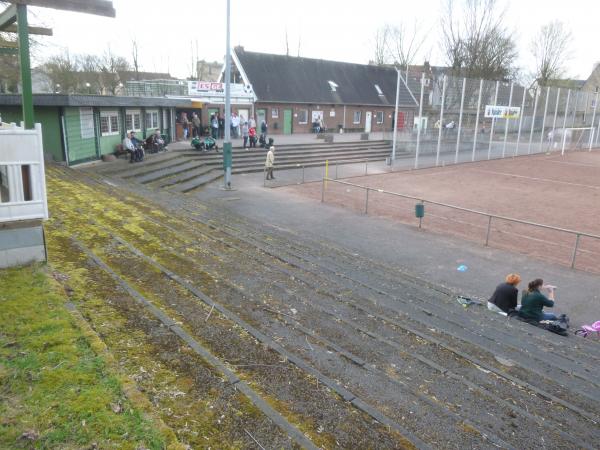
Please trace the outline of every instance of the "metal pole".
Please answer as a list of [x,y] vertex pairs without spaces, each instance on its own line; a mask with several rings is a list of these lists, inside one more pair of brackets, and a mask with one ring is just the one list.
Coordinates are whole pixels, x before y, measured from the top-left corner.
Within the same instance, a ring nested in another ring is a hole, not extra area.
[[574,110],[572,121],[572,127],[575,127],[576,118],[577,110],[578,105],[579,101],[580,92],[578,91],[577,90],[576,96]]
[[561,155],[564,155],[566,140],[566,125],[568,113],[569,103],[570,101],[571,91],[569,88],[568,92],[565,109],[565,113],[564,115],[562,132],[563,134],[563,139]]
[[532,145],[535,126],[536,116],[537,112],[537,108],[541,91],[542,90],[537,87],[536,86],[534,104],[534,108],[532,116],[532,120],[531,125],[529,142],[528,147],[528,154],[530,154]]
[[[491,158],[491,153],[493,141],[493,137],[495,124],[495,118],[492,118],[492,121],[490,129],[490,136],[488,150],[488,155],[487,159],[490,160]],[[494,106],[497,106],[499,87],[500,82],[498,80],[496,83],[495,97],[494,100]]]
[[398,125],[398,115],[399,101],[400,79],[400,70],[396,67],[397,75],[396,97],[395,102],[395,113],[393,135],[392,159],[392,161],[395,161],[396,157],[397,133]]
[[[306,183],[305,182],[305,167],[306,166],[302,165],[302,184]],[[337,179],[337,176],[336,177]]]
[[516,146],[514,154],[517,157],[518,153],[520,141],[522,129],[523,117],[524,116],[526,99],[527,89],[523,87],[523,95],[521,109],[519,117],[519,122],[517,140]]
[[[592,138],[590,141],[589,151],[591,151],[593,145],[593,141],[594,127],[598,101],[599,97],[599,92],[596,92],[596,93],[593,112],[591,126],[592,124]],[[597,134],[597,129],[596,132]]]
[[455,164],[459,163],[458,162],[459,155],[460,139],[462,127],[462,123],[464,107],[465,94],[466,84],[466,78],[463,78],[461,101],[459,117],[459,122],[457,134],[457,140],[455,158]]
[[478,130],[479,122],[481,105],[483,88],[483,79],[481,79],[480,82],[477,109],[475,125],[474,130],[474,134],[472,154],[472,162],[475,161],[476,148],[477,144]]
[[321,203],[325,202],[324,201],[325,195],[325,177],[323,177],[322,182],[322,188]]
[[492,216],[489,216],[488,224],[487,229],[485,244],[485,246],[488,246],[490,234],[491,228]]
[[[511,119],[507,118],[505,124],[505,128],[504,141],[502,151],[502,158],[504,158],[505,157],[507,141],[508,137],[508,132],[509,128],[510,120]],[[512,106],[512,103],[514,87],[514,82],[512,82],[510,88],[509,101],[509,105],[508,103],[509,110]]]
[[226,51],[225,74],[225,139],[223,147],[223,163],[225,171],[225,189],[231,189],[232,152],[232,146],[230,138],[231,124],[231,66],[230,43],[230,6],[231,0],[227,0],[226,25]]
[[366,187],[366,191],[365,208],[365,215],[369,214],[368,213],[368,209],[369,191],[371,189],[367,188]]
[[24,125],[26,129],[34,129],[34,116],[30,57],[27,9],[26,4],[17,3],[17,28],[18,34],[19,56],[22,90],[22,108]]
[[573,252],[572,256],[571,267],[573,270],[575,267],[575,262],[577,254],[580,239],[580,235],[578,234],[577,233]]
[[368,159],[366,159],[365,162],[365,177],[368,173]]
[[436,155],[436,167],[439,163],[440,152],[441,148],[441,142],[444,125],[443,124],[444,111],[445,101],[445,97],[447,82],[447,77],[445,74],[443,78],[442,97],[439,122],[438,139]]
[[338,164],[336,161],[335,170],[335,179],[338,179]]
[[545,136],[545,127],[547,116],[548,109],[549,105],[550,91],[550,87],[547,87],[547,93],[545,105],[543,121],[542,126],[542,131],[541,135],[539,152],[541,153],[543,150],[543,144]]
[[[561,88],[557,88],[557,97],[555,109],[555,113],[553,123],[553,128],[551,133],[552,139],[554,141],[556,126],[558,115],[559,102],[561,90]],[[552,147],[552,145],[549,146]]]
[[415,169],[418,168],[419,155],[420,145],[420,141],[422,130],[421,130],[423,123],[422,119],[423,111],[423,99],[424,95],[425,77],[425,73],[423,73],[421,79],[421,87],[419,107],[419,114],[417,132],[416,152],[415,157]]

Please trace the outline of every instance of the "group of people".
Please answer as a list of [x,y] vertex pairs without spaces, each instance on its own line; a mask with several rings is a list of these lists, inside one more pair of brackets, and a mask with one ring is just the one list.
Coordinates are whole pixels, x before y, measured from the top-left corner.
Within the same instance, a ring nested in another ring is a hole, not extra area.
[[[268,129],[268,123],[263,119],[260,126],[260,137],[257,132],[257,123],[251,116],[247,121],[244,116],[240,116],[236,112],[232,112],[231,117],[231,137],[236,139],[241,137],[243,140],[243,149],[255,148],[259,142],[266,149]],[[184,140],[196,138],[204,135],[201,118],[196,112],[193,112],[191,120],[189,118],[187,112],[182,112],[179,121],[182,125]],[[219,111],[209,116],[209,126],[206,133],[214,139],[223,139],[225,134],[225,120]]]
[[126,136],[123,140],[122,145],[124,150],[130,154],[130,163],[139,162],[143,161],[145,155],[145,151],[148,150],[152,152],[159,152],[168,150],[164,139],[161,134],[160,129],[156,129],[154,133],[145,140],[139,140],[134,130],[127,132]]
[[555,291],[556,287],[545,283],[542,279],[538,278],[528,283],[527,289],[523,291],[520,306],[518,303],[518,286],[521,281],[520,275],[512,273],[506,276],[505,282],[497,286],[492,296],[488,301],[488,309],[495,312],[505,315],[512,315],[514,314],[527,321],[537,323],[543,321],[554,321],[566,318],[565,315],[558,316],[554,313],[544,312],[544,307],[550,308],[554,307],[555,301]]

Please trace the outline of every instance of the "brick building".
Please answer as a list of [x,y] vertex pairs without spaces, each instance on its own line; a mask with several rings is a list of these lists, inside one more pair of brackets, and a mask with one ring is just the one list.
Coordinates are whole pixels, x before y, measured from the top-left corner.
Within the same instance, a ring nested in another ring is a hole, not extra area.
[[[319,117],[329,131],[363,132],[392,130],[396,93],[397,73],[394,68],[374,66],[245,51],[242,47],[236,47],[232,54],[233,64],[232,81],[252,86],[255,95],[254,114],[259,125],[263,119],[268,123],[270,134],[308,133],[312,131],[314,121]],[[401,78],[399,97],[398,129],[407,128],[412,129],[415,113],[418,109],[417,101]]]

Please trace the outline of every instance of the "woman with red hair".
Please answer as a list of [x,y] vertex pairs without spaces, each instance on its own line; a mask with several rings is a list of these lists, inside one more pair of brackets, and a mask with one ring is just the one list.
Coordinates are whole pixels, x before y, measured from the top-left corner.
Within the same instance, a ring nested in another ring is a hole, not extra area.
[[521,280],[521,277],[517,274],[512,273],[506,276],[505,282],[497,286],[492,296],[488,302],[488,309],[495,312],[505,315],[507,315],[509,311],[517,308],[518,292],[517,287]]

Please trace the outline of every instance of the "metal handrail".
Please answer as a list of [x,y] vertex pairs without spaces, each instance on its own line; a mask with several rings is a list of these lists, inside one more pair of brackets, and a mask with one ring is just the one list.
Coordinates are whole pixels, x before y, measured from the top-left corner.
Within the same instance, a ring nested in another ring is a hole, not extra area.
[[578,248],[581,236],[600,240],[600,236],[588,233],[533,222],[494,214],[439,202],[428,200],[410,195],[393,192],[382,189],[369,187],[335,179],[324,177],[323,181],[321,201],[324,202],[325,186],[327,181],[366,190],[365,209],[365,215],[368,211],[369,191],[373,191],[399,197],[418,201],[423,204],[427,203],[474,214],[489,218],[487,228],[485,247],[488,245],[492,219],[496,219],[555,231],[562,232],[576,236],[571,262],[571,268],[574,268]]

